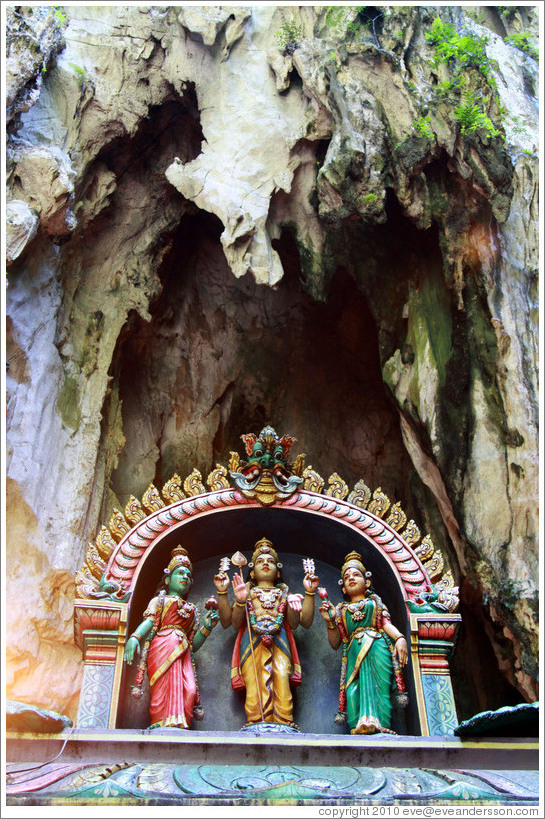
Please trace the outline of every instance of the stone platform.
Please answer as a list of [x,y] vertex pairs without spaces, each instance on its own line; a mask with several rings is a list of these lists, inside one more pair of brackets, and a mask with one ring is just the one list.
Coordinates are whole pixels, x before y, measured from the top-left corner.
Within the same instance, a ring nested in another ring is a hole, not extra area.
[[538,743],[536,739],[464,739],[456,737],[419,737],[380,735],[362,737],[316,734],[257,734],[250,732],[215,732],[193,731],[67,729],[56,735],[7,734],[7,805],[117,804],[130,805],[286,805],[290,804],[349,805],[441,805],[445,804],[539,805]]

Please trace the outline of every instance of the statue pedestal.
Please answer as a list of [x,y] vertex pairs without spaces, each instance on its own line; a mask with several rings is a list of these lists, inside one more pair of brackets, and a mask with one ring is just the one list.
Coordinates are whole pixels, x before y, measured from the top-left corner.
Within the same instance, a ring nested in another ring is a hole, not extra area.
[[279,734],[296,734],[300,733],[298,728],[294,725],[284,723],[266,722],[246,724],[240,731],[251,733],[262,735]]
[[[537,805],[539,800],[539,755],[537,739],[464,740],[457,737],[417,737],[381,735],[366,737],[308,734],[225,732],[138,730],[75,730],[52,735],[7,734],[7,805],[95,805],[103,803],[126,805],[274,805],[291,804],[348,805],[432,805],[456,804]],[[46,759],[56,760],[44,766],[35,767]]]

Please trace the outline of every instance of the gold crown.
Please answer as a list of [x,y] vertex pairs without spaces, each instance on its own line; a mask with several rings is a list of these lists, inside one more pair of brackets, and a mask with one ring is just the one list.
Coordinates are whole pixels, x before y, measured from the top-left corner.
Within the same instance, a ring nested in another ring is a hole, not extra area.
[[274,560],[278,565],[278,555],[271,541],[264,537],[255,543],[254,550],[251,560],[254,564],[256,559],[260,554],[271,554]]
[[181,566],[187,566],[191,572],[192,570],[192,565],[187,552],[186,549],[179,545],[171,552],[171,559],[165,572],[167,574],[171,574],[173,571]]
[[341,571],[341,576],[344,576],[345,571],[349,568],[356,568],[365,576],[367,575],[365,567],[362,561],[361,555],[358,552],[354,551],[345,556],[345,561],[342,566]]

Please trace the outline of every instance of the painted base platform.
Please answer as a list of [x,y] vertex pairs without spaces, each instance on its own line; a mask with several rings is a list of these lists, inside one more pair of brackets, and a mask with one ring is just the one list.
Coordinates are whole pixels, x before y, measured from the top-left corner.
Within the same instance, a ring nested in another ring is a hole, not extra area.
[[155,731],[65,731],[54,736],[15,734],[7,735],[7,806],[121,804],[126,805],[408,805],[539,805],[538,745],[536,740],[463,740],[456,738],[374,736],[362,737],[298,734],[223,734],[188,731],[162,733]]

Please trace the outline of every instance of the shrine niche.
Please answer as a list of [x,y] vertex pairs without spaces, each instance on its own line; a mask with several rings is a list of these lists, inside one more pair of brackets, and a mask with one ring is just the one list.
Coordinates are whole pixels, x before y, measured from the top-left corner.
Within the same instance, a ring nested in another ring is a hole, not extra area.
[[[293,714],[283,724],[306,733],[347,734],[352,727],[337,719],[343,692],[350,688],[342,670],[354,671],[349,652],[331,652],[335,645],[328,638],[338,626],[341,639],[347,623],[353,631],[368,626],[383,642],[383,660],[391,669],[392,715],[361,732],[383,731],[418,736],[451,736],[458,723],[448,662],[461,619],[457,612],[458,594],[451,571],[445,571],[442,554],[427,535],[423,537],[415,523],[379,487],[373,491],[360,479],[351,490],[336,472],[325,481],[300,454],[293,463],[287,460],[295,440],[266,426],[259,435],[243,435],[247,461],[232,451],[227,468],[218,464],[205,480],[197,469],[183,480],[176,474],[159,490],[151,483],[140,501],[132,495],[123,512],[117,509],[87,549],[85,562],[76,577],[75,639],[82,652],[85,665],[77,722],[78,728],[148,728],[150,691],[144,685],[141,700],[131,698],[131,687],[142,683],[143,665],[137,682],[136,663],[126,664],[127,647],[139,627],[176,548],[180,546],[190,555],[194,582],[190,601],[202,611],[211,594],[219,595],[219,611],[223,628],[216,627],[194,660],[204,718],[190,727],[194,731],[236,731],[278,721],[265,715],[262,701],[256,716],[244,717],[244,703],[231,691],[230,672],[235,636],[227,612],[236,612],[237,592],[231,583],[238,570],[228,565],[236,552],[256,556],[256,544],[265,540],[274,552],[276,570],[282,562],[282,579],[292,595],[304,597],[301,619],[305,634],[296,633],[293,645],[298,652],[303,684],[293,694]],[[346,603],[352,614],[342,614],[338,581],[347,556],[357,554],[350,560],[364,579],[360,596]],[[328,601],[339,611],[336,627],[324,622]],[[233,625],[244,630],[243,607],[248,610],[249,598],[238,602],[241,615],[233,616]],[[260,594],[265,607],[272,606],[273,582]],[[310,602],[316,594],[316,611],[310,619]],[[372,602],[374,614],[359,624]],[[223,573],[229,581],[214,585],[214,579]],[[286,591],[282,612],[289,610]]]

